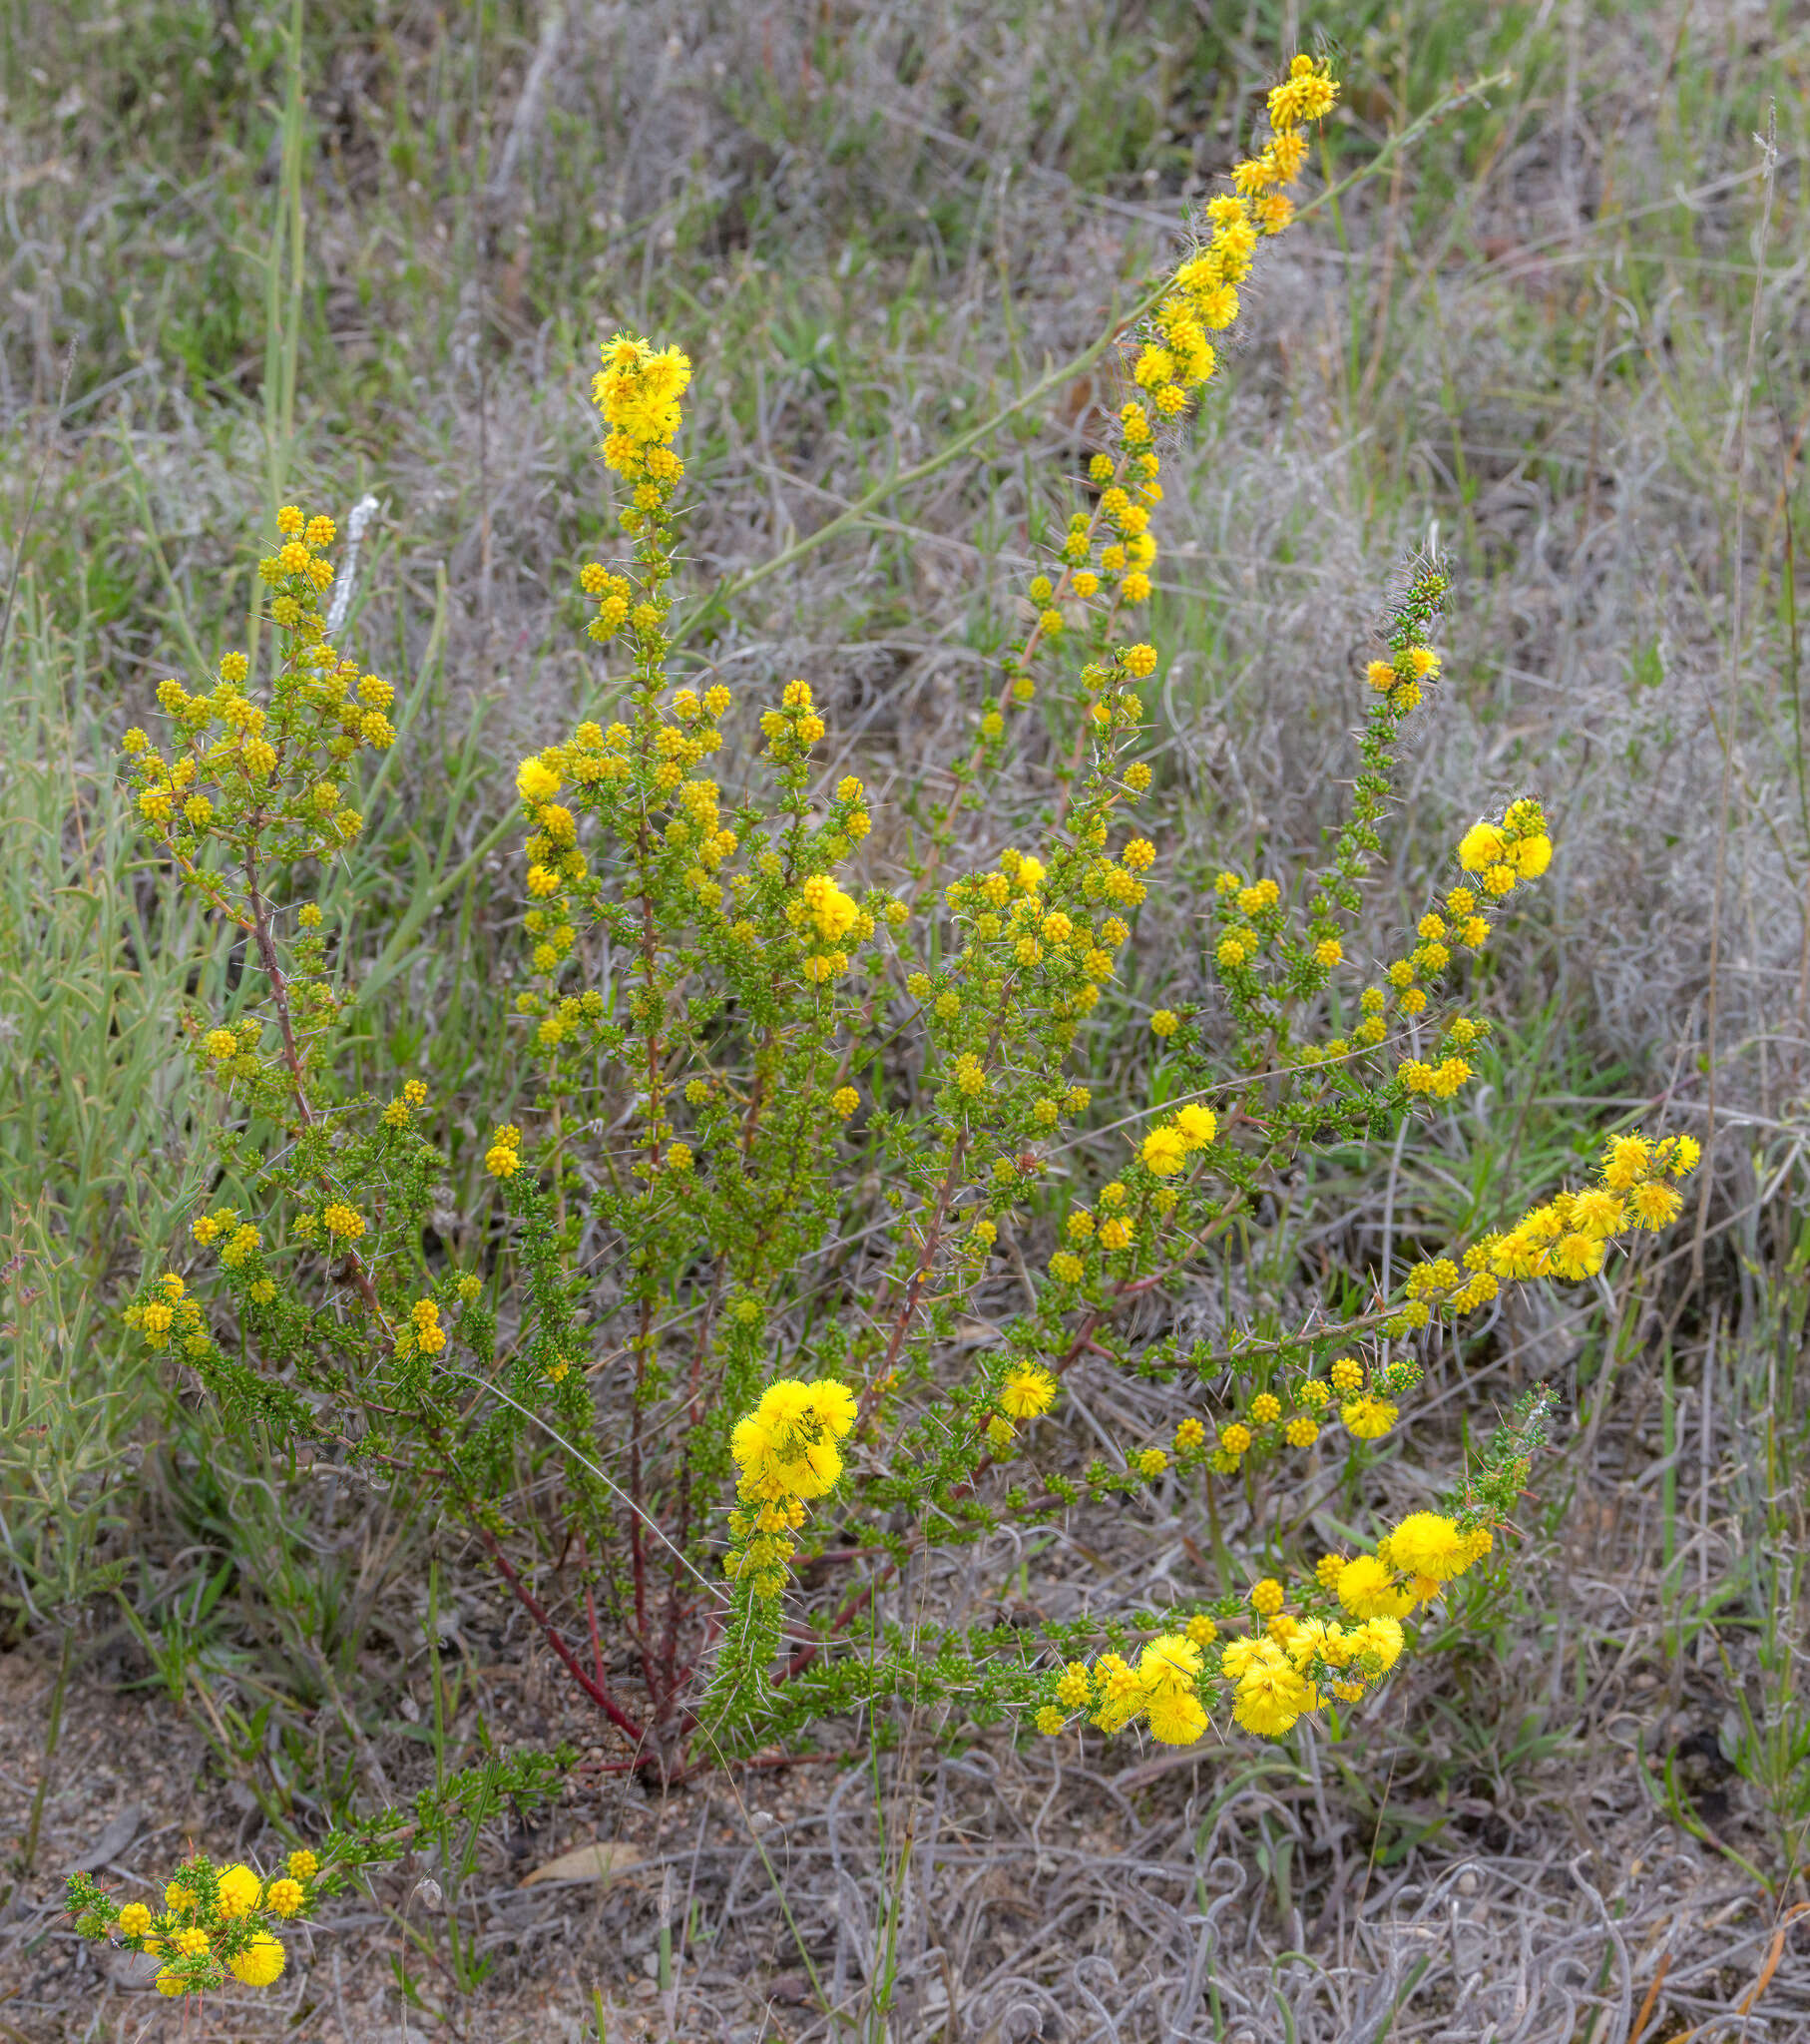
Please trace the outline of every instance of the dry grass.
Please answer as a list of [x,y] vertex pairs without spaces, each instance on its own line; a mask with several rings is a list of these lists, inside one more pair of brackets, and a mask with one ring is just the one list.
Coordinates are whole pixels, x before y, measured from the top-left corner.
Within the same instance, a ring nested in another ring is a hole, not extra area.
[[[598,1987],[612,2036],[702,2038],[1486,2040],[1525,2044],[1795,2037],[1810,2026],[1810,1948],[1783,1915],[1804,1893],[1805,1386],[1810,836],[1792,579],[1803,522],[1805,22],[1783,5],[1454,7],[1332,13],[1355,113],[1333,138],[1346,167],[1456,76],[1512,65],[1517,80],[1285,247],[1265,272],[1226,388],[1167,466],[1158,784],[1171,916],[1143,1002],[1200,993],[1185,883],[1215,862],[1311,856],[1338,805],[1369,623],[1393,566],[1436,525],[1461,570],[1444,688],[1416,738],[1397,859],[1373,903],[1376,946],[1416,915],[1458,827],[1503,793],[1539,791],[1562,849],[1539,911],[1486,988],[1506,1043],[1493,1091],[1417,1165],[1328,1167],[1304,1193],[1297,1264],[1240,1279],[1285,1301],[1319,1264],[1367,1268],[1575,1169],[1578,1129],[1659,1112],[1714,1141],[1699,1260],[1687,1231],[1591,1296],[1522,1300],[1467,1355],[1435,1357],[1425,1417],[1378,1479],[1392,1502],[1421,1501],[1492,1407],[1540,1376],[1560,1386],[1565,1419],[1512,1576],[1465,1609],[1346,1739],[1150,1762],[1124,1749],[957,1741],[908,1716],[845,1764],[716,1779],[650,1800],[599,1749],[550,1825],[489,1838],[463,1910],[499,1963],[454,2024],[472,2039],[592,2037]],[[362,643],[420,687],[371,880],[422,929],[508,799],[488,761],[552,736],[600,691],[566,592],[603,522],[583,373],[595,330],[626,322],[681,338],[698,359],[696,577],[742,573],[1087,341],[1170,237],[1181,199],[1223,168],[1284,25],[1177,5],[724,5],[328,9],[311,21],[309,268],[288,490],[343,508],[368,485],[386,506],[363,580]],[[9,705],[54,683],[75,786],[97,783],[100,725],[129,722],[182,642],[229,643],[272,459],[259,412],[276,22],[130,4],[108,15],[27,3],[7,48],[1,505],[21,591],[6,668]],[[239,1573],[195,1639],[220,1705],[276,1699],[265,1744],[300,1799],[415,1786],[426,1697],[418,1582],[433,1530],[336,1489],[264,1497],[256,1464],[208,1468],[175,1400],[113,1545],[140,1608],[168,1629],[231,1548]],[[809,673],[861,771],[902,802],[953,756],[1096,392],[1084,389],[702,621],[687,650],[742,688]],[[80,1970],[50,1878],[130,1800],[162,1831],[117,1862],[149,1873],[177,1841],[255,1848],[256,1804],[159,1689],[114,1694],[147,1664],[94,1604],[52,1614],[7,1658],[0,1805],[22,1832],[48,1764],[43,1836],[0,1937],[0,2027],[42,2040],[177,2034],[176,2012]],[[943,1620],[1123,1603],[1198,1584],[1181,1496],[1053,1528],[1031,1575],[1002,1543],[909,1586]],[[490,982],[510,939],[483,900],[451,966],[401,944],[378,1011],[478,1115],[508,1069]],[[191,2034],[371,2040],[421,2033],[387,1979],[396,1918],[368,1910],[331,1923],[264,2013],[223,2009]],[[521,1737],[594,1738],[469,1559],[442,1556],[486,1723]],[[163,1213],[72,1202],[56,1122],[10,1116],[7,1197],[48,1203],[104,1287],[156,1246]],[[8,913],[1,1008],[29,1019],[23,1093],[56,1083],[35,1017],[55,998],[25,910]],[[648,1855],[611,1888],[516,1889],[521,1867],[599,1832]],[[1080,1462],[1131,1388],[1106,1369],[1078,1378],[1069,1447]],[[58,1631],[81,1641],[62,1745],[43,1754]],[[667,1865],[678,1965],[670,1994],[646,1980]],[[131,1112],[179,1148],[183,1109],[166,1074]],[[871,2009],[891,1937],[899,1979],[890,2016]],[[1761,131],[1777,98],[1769,225]],[[399,1910],[421,1868],[377,1889]]]

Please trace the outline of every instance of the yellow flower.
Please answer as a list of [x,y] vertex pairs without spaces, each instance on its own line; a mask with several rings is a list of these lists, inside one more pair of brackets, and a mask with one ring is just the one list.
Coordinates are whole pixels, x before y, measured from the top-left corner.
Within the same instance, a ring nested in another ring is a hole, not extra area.
[[1143,1703],[1142,1686],[1136,1673],[1119,1655],[1110,1653],[1101,1657],[1094,1671],[1097,1707],[1093,1722],[1103,1730],[1110,1733],[1120,1731],[1137,1714]]
[[261,1892],[261,1883],[257,1875],[247,1866],[236,1864],[224,1870],[220,1875],[218,1908],[221,1916],[230,1919],[246,1915],[256,1906]]
[[259,1932],[242,1952],[228,1962],[228,1969],[239,1980],[250,1986],[260,1987],[272,1984],[282,1973],[285,1963],[284,1947],[275,1937],[266,1932]]
[[1657,1182],[1650,1182],[1637,1187],[1629,1196],[1629,1204],[1633,1211],[1635,1226],[1641,1229],[1656,1230],[1667,1226],[1676,1219],[1681,1209],[1681,1198],[1673,1189]]
[[1172,1125],[1165,1125],[1151,1131],[1142,1144],[1140,1151],[1141,1162],[1156,1176],[1165,1177],[1180,1171],[1185,1161],[1188,1145],[1180,1130]]
[[1217,1129],[1216,1117],[1211,1109],[1197,1103],[1191,1103],[1179,1109],[1175,1117],[1175,1124],[1188,1148],[1192,1150],[1208,1147],[1216,1139]]
[[1452,1579],[1470,1567],[1473,1558],[1467,1536],[1461,1533],[1452,1519],[1429,1511],[1410,1514],[1389,1536],[1389,1555],[1395,1567],[1401,1572],[1442,1582]]
[[1499,827],[1491,823],[1479,823],[1465,834],[1459,846],[1460,865],[1467,871],[1482,873],[1504,860],[1506,841]]
[[122,1907],[118,1920],[119,1928],[124,1935],[131,1937],[143,1936],[150,1928],[153,1919],[151,1910],[143,1903],[133,1902]]
[[1205,1729],[1206,1719],[1194,1686],[1202,1664],[1201,1646],[1184,1634],[1165,1634],[1153,1641],[1143,1650],[1135,1675],[1152,1735],[1161,1743],[1176,1745],[1191,1744]]
[[1399,1415],[1396,1405],[1377,1397],[1366,1395],[1341,1405],[1341,1418],[1348,1431],[1361,1440],[1380,1439],[1390,1431]]
[[1414,1601],[1412,1593],[1396,1587],[1391,1569],[1375,1556],[1358,1556],[1345,1563],[1338,1576],[1335,1592],[1342,1607],[1353,1616],[1362,1619],[1385,1617],[1398,1619],[1412,1610]]
[[1083,1709],[1091,1702],[1093,1693],[1092,1679],[1085,1663],[1073,1662],[1067,1665],[1064,1675],[1057,1684],[1057,1697],[1069,1709]]
[[824,1496],[838,1481],[843,1464],[835,1443],[852,1429],[857,1411],[852,1392],[831,1380],[780,1379],[769,1385],[752,1413],[739,1420],[731,1436],[731,1452],[740,1469],[740,1486],[743,1496],[772,1499]]
[[1403,1650],[1404,1638],[1398,1619],[1390,1614],[1373,1615],[1363,1626],[1346,1636],[1354,1657],[1379,1663],[1376,1673],[1382,1673],[1393,1667]]
[[1009,1372],[999,1392],[999,1403],[1003,1411],[1012,1418],[1023,1420],[1046,1412],[1053,1402],[1057,1388],[1056,1380],[1050,1372],[1036,1365],[1025,1365]]
[[292,1878],[279,1878],[270,1882],[264,1894],[264,1906],[273,1914],[282,1918],[293,1917],[303,1905],[304,1892],[300,1883]]
[[1207,1726],[1206,1715],[1197,1695],[1191,1688],[1164,1686],[1149,1696],[1145,1709],[1152,1737],[1160,1743],[1179,1746],[1192,1744],[1200,1738]]
[[1244,1730],[1266,1737],[1279,1737],[1288,1732],[1303,1713],[1315,1707],[1317,1692],[1292,1669],[1281,1649],[1268,1639],[1254,1643],[1254,1651],[1240,1674],[1234,1702],[1234,1718]]
[[1259,1615],[1268,1618],[1280,1611],[1285,1600],[1285,1593],[1280,1582],[1273,1578],[1263,1578],[1253,1585],[1249,1593],[1249,1600],[1253,1608]]
[[1543,832],[1520,840],[1510,848],[1509,856],[1523,878],[1537,878],[1546,871],[1551,861],[1553,849],[1550,838]]
[[287,1858],[286,1864],[289,1875],[297,1881],[305,1881],[314,1877],[319,1869],[319,1862],[316,1855],[310,1850],[303,1848],[291,1852]]

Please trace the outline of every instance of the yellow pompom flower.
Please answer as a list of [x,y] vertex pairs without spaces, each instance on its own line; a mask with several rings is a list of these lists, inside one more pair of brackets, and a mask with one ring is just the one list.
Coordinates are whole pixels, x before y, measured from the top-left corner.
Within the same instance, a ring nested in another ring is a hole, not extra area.
[[1678,1217],[1682,1203],[1680,1197],[1673,1189],[1658,1182],[1650,1182],[1636,1187],[1629,1196],[1628,1204],[1632,1211],[1635,1227],[1645,1230],[1656,1230],[1666,1227]]
[[258,1904],[262,1885],[257,1875],[247,1866],[236,1864],[224,1870],[219,1876],[218,1893],[218,1910],[223,1917],[230,1919],[246,1915]]
[[1151,1131],[1145,1138],[1140,1149],[1140,1158],[1145,1167],[1158,1177],[1171,1176],[1182,1168],[1187,1155],[1188,1145],[1180,1129],[1172,1125],[1165,1125]]
[[1345,1563],[1338,1576],[1335,1593],[1342,1607],[1353,1616],[1362,1619],[1378,1617],[1401,1618],[1413,1609],[1413,1594],[1397,1586],[1391,1569],[1377,1556],[1357,1556]]
[[1303,1713],[1313,1708],[1317,1699],[1314,1688],[1292,1669],[1281,1649],[1268,1639],[1255,1643],[1255,1651],[1239,1676],[1234,1701],[1234,1718],[1243,1730],[1265,1737],[1280,1737],[1290,1730]]
[[1215,1141],[1217,1133],[1216,1117],[1212,1110],[1198,1103],[1190,1103],[1177,1110],[1174,1124],[1190,1152],[1207,1147]]
[[852,1430],[857,1410],[852,1392],[831,1380],[778,1379],[766,1389],[754,1410],[739,1421],[731,1434],[731,1453],[739,1468],[741,1495],[752,1498],[818,1497],[827,1494],[841,1476],[842,1460],[835,1443]]
[[1473,1559],[1467,1535],[1462,1534],[1452,1519],[1433,1512],[1417,1512],[1404,1519],[1389,1536],[1390,1559],[1400,1572],[1445,1583],[1468,1569]]
[[999,1392],[999,1403],[1003,1411],[1012,1418],[1021,1420],[1039,1415],[1049,1410],[1057,1392],[1057,1381],[1050,1372],[1036,1365],[1025,1365],[1009,1372]]
[[277,1916],[283,1918],[293,1917],[303,1905],[304,1891],[298,1880],[284,1877],[270,1882],[263,1895],[264,1907]]
[[1358,1439],[1369,1440],[1379,1439],[1390,1431],[1399,1415],[1398,1409],[1394,1404],[1374,1396],[1367,1395],[1343,1404],[1340,1409],[1340,1416],[1348,1431]]
[[285,1953],[282,1944],[268,1932],[259,1932],[242,1952],[228,1962],[228,1970],[243,1983],[255,1987],[269,1986],[281,1975],[285,1964]]
[[1057,1683],[1057,1695],[1061,1703],[1071,1710],[1084,1709],[1091,1703],[1093,1694],[1092,1678],[1086,1664],[1078,1661],[1068,1664],[1062,1677]]
[[1459,848],[1460,865],[1468,872],[1484,873],[1503,860],[1507,847],[1503,833],[1497,825],[1485,822],[1473,826],[1462,839]]
[[128,1937],[142,1937],[149,1931],[153,1920],[152,1913],[146,1905],[140,1902],[127,1903],[121,1910],[118,1920],[119,1930]]
[[1176,1685],[1165,1685],[1149,1695],[1145,1705],[1145,1712],[1152,1737],[1160,1743],[1177,1746],[1191,1745],[1201,1737],[1207,1726],[1206,1714],[1194,1690]]
[[1280,1611],[1285,1600],[1285,1592],[1280,1582],[1273,1578],[1262,1578],[1249,1591],[1249,1601],[1253,1609],[1266,1619]]

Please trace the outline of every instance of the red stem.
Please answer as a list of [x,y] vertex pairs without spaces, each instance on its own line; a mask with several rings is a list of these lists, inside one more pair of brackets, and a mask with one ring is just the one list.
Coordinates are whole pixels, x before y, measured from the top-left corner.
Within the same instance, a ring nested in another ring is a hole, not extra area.
[[[479,1523],[474,1529],[496,1567],[554,1651],[584,1691],[624,1734],[639,1745],[645,1738],[644,1729],[621,1708],[603,1685],[587,1675],[562,1633],[520,1577],[489,1530]],[[656,1758],[652,1754],[625,1765],[651,1769],[659,1767]]]

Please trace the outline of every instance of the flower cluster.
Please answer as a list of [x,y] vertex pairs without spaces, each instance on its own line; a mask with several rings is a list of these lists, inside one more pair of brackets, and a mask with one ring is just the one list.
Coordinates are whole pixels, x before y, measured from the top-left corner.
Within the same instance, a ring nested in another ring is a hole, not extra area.
[[1480,1516],[1467,1525],[1441,1512],[1409,1514],[1369,1555],[1324,1557],[1303,1592],[1298,1615],[1287,1610],[1288,1593],[1276,1578],[1262,1578],[1248,1592],[1251,1631],[1225,1638],[1211,1613],[1195,1613],[1183,1631],[1163,1633],[1146,1646],[1134,1666],[1118,1653],[1105,1653],[1092,1664],[1071,1661],[1051,1683],[1051,1698],[1035,1714],[1039,1731],[1055,1736],[1080,1712],[1108,1734],[1141,1722],[1161,1744],[1191,1745],[1207,1730],[1209,1706],[1227,1703],[1237,1724],[1247,1732],[1276,1739],[1331,1700],[1353,1702],[1393,1667],[1405,1649],[1404,1621],[1492,1551],[1494,1535]]
[[222,656],[212,688],[193,693],[174,677],[159,684],[158,702],[171,723],[174,745],[168,758],[135,726],[123,741],[142,818],[191,884],[218,903],[221,882],[206,869],[206,847],[213,842],[242,857],[249,827],[281,833],[290,852],[303,848],[324,853],[359,836],[364,821],[338,777],[361,749],[384,751],[397,737],[388,715],[396,697],[392,684],[337,651],[327,638],[316,602],[334,574],[324,551],[334,541],[334,521],[287,505],[277,515],[281,546],[259,562],[260,577],[270,592],[268,616],[288,646],[269,701],[261,704],[245,692],[251,661],[240,651]]
[[321,1890],[319,1860],[311,1850],[291,1852],[281,1874],[261,1875],[242,1862],[220,1867],[200,1852],[184,1862],[164,1889],[161,1907],[134,1900],[121,1905],[83,1874],[70,1876],[67,1904],[80,1935],[163,1959],[155,1981],[160,1994],[177,1997],[221,1988],[228,1976],[255,1988],[271,1985],[284,1972],[286,1950],[274,1927],[294,1919],[312,1904]]
[[[1298,55],[1285,82],[1269,95],[1270,141],[1258,155],[1233,166],[1230,188],[1205,204],[1196,241],[1137,320],[1127,360],[1133,390],[1107,420],[1109,444],[1091,458],[1088,477],[1098,493],[1092,508],[1073,514],[1050,571],[1036,575],[1027,589],[1033,623],[1024,639],[1008,650],[1005,663],[1006,699],[1024,703],[1035,697],[1034,665],[1039,652],[1079,626],[1089,626],[1104,649],[1124,608],[1144,604],[1152,593],[1157,544],[1149,525],[1162,495],[1157,430],[1178,421],[1219,366],[1213,340],[1232,326],[1240,311],[1239,289],[1253,266],[1260,239],[1281,234],[1295,216],[1286,188],[1296,182],[1308,156],[1304,125],[1322,119],[1334,106],[1339,86],[1324,67]],[[1004,737],[1004,717],[996,707],[982,719],[981,740],[992,746]]]
[[1688,1135],[1654,1141],[1628,1134],[1610,1139],[1596,1183],[1576,1194],[1564,1191],[1530,1210],[1506,1233],[1485,1237],[1472,1251],[1498,1279],[1555,1278],[1577,1282],[1593,1276],[1601,1269],[1608,1246],[1624,1232],[1661,1230],[1679,1217],[1681,1197],[1666,1180],[1686,1177],[1700,1159],[1700,1146]]
[[691,363],[685,354],[675,346],[656,350],[646,341],[620,332],[603,347],[603,367],[593,379],[593,399],[611,430],[601,449],[607,466],[638,485],[638,509],[653,508],[639,503],[639,486],[647,481],[666,486],[682,476],[682,466],[669,446],[680,423],[680,400],[691,379]]
[[126,1325],[141,1334],[151,1348],[162,1349],[175,1340],[181,1350],[193,1354],[206,1353],[212,1345],[201,1304],[188,1293],[187,1281],[175,1272],[163,1274],[147,1294],[129,1303],[122,1314]]
[[724,1565],[730,1578],[745,1578],[756,1597],[776,1598],[785,1583],[785,1566],[795,1549],[789,1533],[804,1523],[806,1501],[827,1495],[840,1479],[843,1463],[837,1443],[848,1435],[858,1414],[855,1399],[845,1386],[830,1380],[807,1382],[783,1377],[768,1385],[754,1409],[736,1423],[729,1442],[737,1471],[741,1507],[730,1515],[730,1532],[736,1543]]

